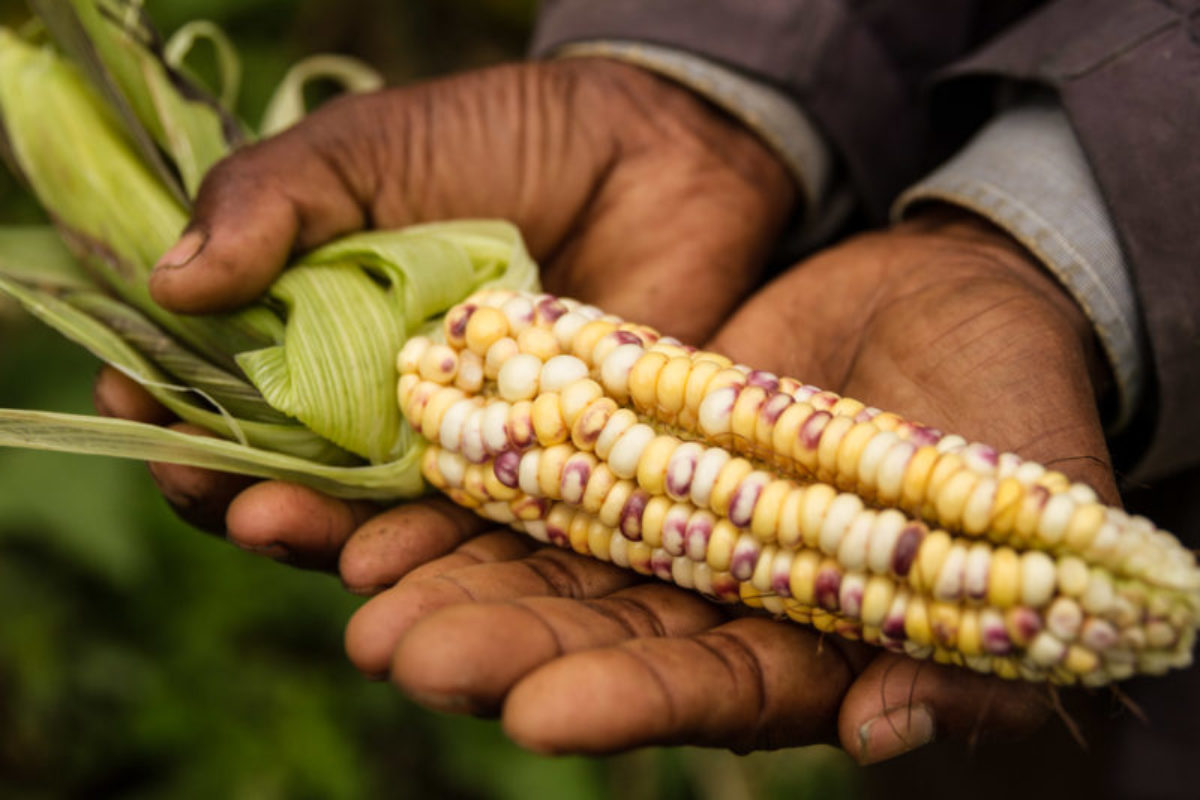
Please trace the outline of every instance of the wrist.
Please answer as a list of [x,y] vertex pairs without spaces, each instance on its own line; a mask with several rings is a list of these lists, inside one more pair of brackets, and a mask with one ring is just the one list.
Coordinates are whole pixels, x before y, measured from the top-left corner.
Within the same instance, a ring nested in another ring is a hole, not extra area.
[[935,237],[976,257],[985,258],[1003,274],[1021,284],[1044,301],[1047,313],[1054,313],[1067,323],[1086,361],[1094,395],[1098,401],[1109,395],[1115,385],[1111,367],[1100,345],[1095,328],[1086,312],[1055,276],[1035,256],[1007,231],[975,212],[955,205],[934,202],[923,205],[895,226],[897,231]]

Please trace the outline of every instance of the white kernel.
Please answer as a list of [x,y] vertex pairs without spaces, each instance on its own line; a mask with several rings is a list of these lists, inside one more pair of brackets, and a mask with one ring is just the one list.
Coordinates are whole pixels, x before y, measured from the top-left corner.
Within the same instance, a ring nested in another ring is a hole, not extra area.
[[505,363],[520,352],[519,347],[515,339],[508,337],[502,337],[491,344],[487,350],[484,359],[484,376],[489,379],[496,379],[501,369]]
[[401,375],[418,373],[421,358],[425,352],[433,343],[427,336],[414,336],[406,341],[397,356],[396,366],[398,371]]
[[819,532],[819,545],[821,550],[828,555],[835,556],[851,524],[864,507],[863,502],[857,495],[843,493],[835,497],[824,515]]
[[837,551],[837,560],[840,566],[848,572],[860,572],[866,568],[871,531],[875,523],[877,512],[870,510],[864,510],[856,516],[849,529],[846,533]]
[[1033,461],[1024,461],[1017,469],[1014,475],[1017,481],[1024,485],[1029,486],[1033,485],[1045,472],[1045,467]]
[[517,334],[529,327],[534,320],[534,305],[528,297],[521,295],[516,295],[504,302],[500,309],[504,313],[508,320],[510,328],[513,334]]
[[1062,641],[1073,641],[1079,633],[1083,620],[1083,611],[1074,600],[1064,597],[1058,597],[1050,606],[1045,615],[1047,629]]
[[500,368],[497,379],[499,392],[502,398],[511,402],[530,399],[537,395],[539,390],[538,379],[543,363],[532,355],[519,353],[509,358]]
[[574,382],[587,377],[589,371],[585,362],[575,356],[567,355],[559,355],[551,357],[540,369],[539,383],[541,391],[557,392]]
[[968,446],[966,439],[956,434],[950,434],[941,437],[936,444],[936,450],[940,453],[948,453],[961,451]]
[[534,449],[523,454],[518,465],[518,485],[522,492],[531,496],[540,496],[541,492],[538,477],[538,473],[540,465],[540,450]]
[[1066,654],[1066,645],[1047,631],[1041,631],[1034,639],[1027,650],[1027,654],[1030,660],[1041,667],[1049,667],[1058,664]]
[[1090,614],[1098,616],[1105,616],[1112,609],[1114,601],[1114,592],[1111,580],[1107,572],[1101,569],[1093,568],[1090,574],[1086,589],[1080,599],[1083,608]]
[[456,351],[446,345],[434,344],[424,350],[418,363],[418,369],[423,379],[445,385],[450,383],[454,378],[458,368],[458,356]]
[[521,522],[521,526],[526,533],[537,541],[546,544],[550,544],[550,539],[547,526],[545,522],[541,520],[526,520]]
[[1078,504],[1083,505],[1100,502],[1099,498],[1095,491],[1088,485],[1081,483],[1073,483],[1066,493]]
[[570,311],[562,316],[554,323],[552,330],[560,346],[564,351],[569,350],[576,334],[589,320],[579,309]]
[[1040,516],[1037,529],[1037,537],[1040,542],[1052,547],[1061,542],[1066,532],[1067,527],[1076,509],[1076,504],[1068,494],[1060,493],[1052,496],[1047,502]]
[[631,479],[635,477],[642,454],[649,443],[657,434],[653,428],[643,423],[637,423],[632,426],[615,442],[606,459],[612,472],[620,478]]
[[612,448],[623,433],[630,427],[637,423],[637,416],[627,408],[619,408],[609,417],[596,439],[594,451],[599,458],[606,460]]
[[903,513],[895,509],[887,509],[880,512],[876,518],[871,530],[867,552],[867,567],[872,573],[885,575],[890,573],[895,546],[900,532],[908,521]]
[[623,536],[619,535],[613,535],[609,547],[609,559],[615,565],[626,569],[630,565],[629,550],[630,541]]
[[511,448],[507,433],[507,420],[511,407],[509,403],[501,400],[493,400],[484,409],[482,420],[482,435],[485,448],[491,456],[505,451]]
[[729,453],[722,448],[712,447],[705,449],[698,461],[692,478],[690,496],[693,503],[700,508],[707,507],[717,476],[726,463],[731,459]]
[[973,545],[968,551],[964,571],[963,585],[964,591],[969,598],[981,601],[986,598],[987,592],[990,567],[991,547],[985,543],[980,542]]
[[933,594],[936,599],[949,602],[959,600],[962,595],[965,580],[965,569],[968,552],[967,547],[960,543],[955,543],[946,554],[935,580],[933,588]]
[[870,490],[876,486],[878,471],[884,456],[899,438],[894,431],[881,431],[873,436],[864,448],[861,454],[858,466],[858,483],[862,488]]
[[465,398],[453,404],[445,413],[442,418],[439,431],[439,442],[444,449],[454,452],[458,452],[461,446],[463,430],[467,419],[471,412],[476,406],[471,398]]
[[437,469],[448,487],[459,488],[463,485],[466,467],[466,461],[455,453],[445,450],[440,450],[437,455]]
[[1009,452],[1004,452],[999,455],[996,474],[998,480],[1014,476],[1023,461],[1020,457],[1013,453]]
[[899,441],[887,451],[880,465],[876,482],[877,494],[880,498],[895,498],[899,497],[905,470],[916,449],[912,443],[907,441]]
[[459,361],[458,370],[454,380],[454,385],[468,393],[477,393],[482,389],[484,378],[484,370],[483,359],[477,354],[470,350],[461,350],[459,354]]
[[474,406],[466,418],[462,428],[459,449],[463,456],[472,463],[481,463],[487,459],[487,453],[484,447],[482,430],[483,416],[483,409],[478,406]]
[[701,431],[706,435],[711,437],[729,433],[732,419],[732,411],[739,394],[739,388],[732,386],[727,386],[708,393],[701,402],[698,411],[698,417]]
[[1053,595],[1056,583],[1057,572],[1054,560],[1042,551],[1027,551],[1021,555],[1021,578],[1020,582],[1021,604],[1035,608],[1039,608],[1048,603]]
[[628,391],[628,381],[630,372],[638,359],[644,354],[645,350],[640,344],[621,344],[614,348],[600,363],[600,381],[608,392],[617,398],[624,398]]
[[694,562],[687,558],[675,557],[672,562],[671,569],[673,583],[678,586],[685,589],[691,589],[695,588],[693,567],[694,567]]

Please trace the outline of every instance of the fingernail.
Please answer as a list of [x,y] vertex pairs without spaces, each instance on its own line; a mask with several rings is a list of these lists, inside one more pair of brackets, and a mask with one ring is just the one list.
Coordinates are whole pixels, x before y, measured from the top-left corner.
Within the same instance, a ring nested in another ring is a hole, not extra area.
[[228,540],[243,551],[257,555],[264,556],[277,561],[287,562],[291,557],[291,551],[285,546],[278,543],[272,543],[264,545],[253,545],[237,541],[233,539]]
[[858,757],[860,764],[866,765],[890,759],[930,743],[935,737],[935,722],[928,708],[923,705],[906,706],[890,709],[866,722],[859,728],[860,750]]
[[204,247],[207,237],[202,231],[193,230],[184,234],[157,262],[155,269],[173,269],[181,267],[193,260]]

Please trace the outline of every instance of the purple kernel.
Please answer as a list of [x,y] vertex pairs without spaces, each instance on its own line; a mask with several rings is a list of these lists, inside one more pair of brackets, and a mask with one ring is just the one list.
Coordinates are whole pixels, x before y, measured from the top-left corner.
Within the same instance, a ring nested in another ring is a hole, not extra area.
[[619,345],[629,344],[644,345],[643,340],[636,334],[630,331],[618,330],[610,334],[615,342]]
[[999,456],[998,452],[993,448],[984,444],[976,443],[968,446],[965,456],[970,460],[976,460],[985,465],[995,468],[998,466]]
[[926,534],[924,526],[917,523],[910,523],[903,528],[897,538],[893,551],[891,568],[893,573],[898,577],[905,578],[911,569],[920,546]]
[[990,654],[1000,656],[1008,655],[1012,650],[1012,643],[1007,632],[1002,625],[986,625],[982,633],[982,645],[984,650]]
[[881,627],[881,633],[885,638],[902,642],[906,637],[905,620],[902,614],[888,616],[884,621]]
[[815,599],[820,607],[829,611],[837,611],[839,607],[839,598],[842,575],[840,571],[832,568],[820,569],[816,577],[814,589]]
[[663,548],[673,556],[683,555],[687,520],[686,516],[673,514],[669,512],[664,520],[662,535]]
[[689,494],[696,465],[698,460],[694,455],[688,454],[687,456],[671,459],[668,465],[666,477],[666,489],[672,496],[680,498],[685,497]]
[[749,526],[757,503],[764,486],[763,482],[756,481],[742,481],[735,490],[730,501],[728,516],[729,520],[736,526],[744,528]]
[[810,416],[804,423],[799,432],[799,438],[804,447],[810,450],[816,450],[819,444],[821,433],[832,416],[826,411],[818,411]]
[[705,561],[708,543],[712,533],[712,524],[708,517],[700,516],[697,518],[689,520],[685,530],[685,546],[688,557],[696,561]]
[[1022,641],[1031,641],[1041,631],[1043,624],[1040,616],[1034,611],[1027,607],[1017,607],[1010,610],[1009,622],[1013,628],[1017,638]]
[[772,575],[771,586],[772,591],[779,597],[791,597],[789,574],[786,572],[780,572]]
[[669,581],[673,578],[673,559],[669,553],[661,550],[656,550],[651,553],[650,567],[654,574],[661,579]]
[[840,602],[842,613],[851,618],[858,619],[861,615],[863,592],[862,586],[856,584],[844,582],[840,594]]
[[582,460],[568,460],[564,467],[560,485],[560,490],[564,501],[577,504],[581,501],[586,489],[586,486],[592,471],[589,462]]
[[470,318],[477,307],[473,304],[468,303],[460,306],[451,311],[448,328],[450,333],[453,337],[460,338],[464,336],[466,328]]
[[873,419],[881,413],[881,410],[877,408],[868,406],[860,411],[854,418],[855,423],[860,423],[869,421]]
[[774,425],[785,410],[791,406],[793,402],[791,396],[781,392],[777,392],[769,397],[760,407],[759,412],[760,417],[769,425]]
[[909,440],[917,447],[936,445],[943,435],[938,429],[921,425],[914,425]]
[[561,547],[569,547],[569,539],[567,531],[556,525],[547,523],[546,528],[547,536],[551,544]]
[[743,546],[736,546],[732,555],[730,571],[733,576],[740,581],[746,581],[752,577],[757,566],[761,551],[758,545],[754,543]]
[[509,450],[503,452],[496,456],[493,462],[493,472],[500,483],[510,488],[517,488],[519,484],[519,465],[521,458],[517,452]]
[[567,312],[566,306],[556,298],[552,297],[544,297],[537,303],[537,311],[544,321],[552,323],[556,321]]
[[757,370],[753,370],[746,376],[746,384],[752,386],[756,386],[765,390],[768,394],[773,393],[778,391],[779,383],[778,377],[772,373],[765,371]]
[[620,530],[625,537],[634,541],[639,541],[642,536],[641,524],[642,516],[650,499],[650,495],[642,489],[637,489],[632,492],[622,508],[620,515]]

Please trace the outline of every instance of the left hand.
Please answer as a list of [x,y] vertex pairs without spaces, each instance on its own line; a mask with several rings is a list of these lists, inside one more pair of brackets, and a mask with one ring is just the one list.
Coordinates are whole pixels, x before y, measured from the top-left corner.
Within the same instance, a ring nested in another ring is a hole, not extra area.
[[[364,673],[390,676],[398,687],[435,709],[502,714],[505,731],[521,745],[540,751],[602,753],[655,743],[707,744],[750,750],[834,740],[863,762],[885,759],[937,737],[1020,734],[1038,726],[1047,713],[1043,687],[992,678],[818,635],[805,626],[740,615],[677,588],[643,581],[618,569],[500,532],[479,537],[409,573],[425,554],[457,544],[408,518],[423,511],[401,507],[386,526],[373,521],[352,536],[341,553],[341,572],[348,585],[366,590],[400,581],[367,603],[352,620],[347,631],[347,653]],[[779,278],[746,303],[709,345],[745,363],[789,375],[1053,466],[1093,486],[1106,502],[1119,503],[1094,400],[1103,375],[1088,320],[1067,294],[1006,236],[971,216],[938,211],[885,232],[861,236],[812,258]]]

